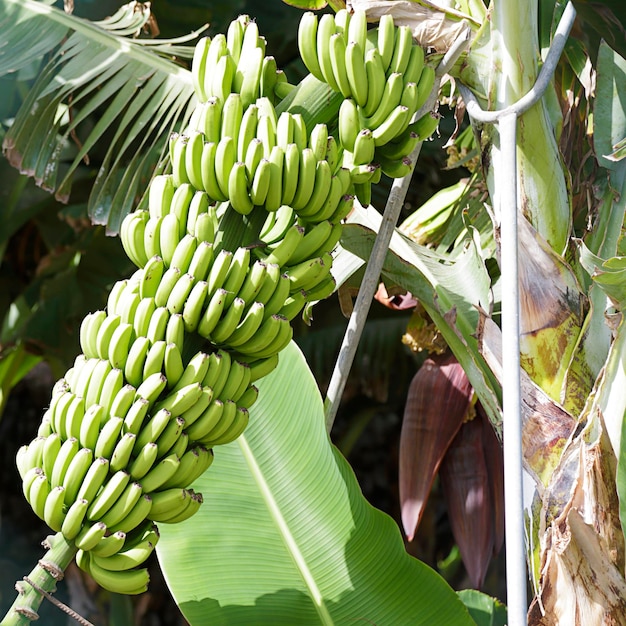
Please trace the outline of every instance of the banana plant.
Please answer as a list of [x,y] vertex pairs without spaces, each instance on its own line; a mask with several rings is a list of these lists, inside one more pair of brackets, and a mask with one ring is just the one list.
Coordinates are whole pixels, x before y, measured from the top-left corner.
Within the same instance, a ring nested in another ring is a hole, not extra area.
[[[527,261],[522,290],[524,296],[522,362],[524,366],[525,467],[537,487],[529,522],[529,553],[536,597],[529,614],[532,623],[545,623],[540,608],[550,607],[550,623],[577,623],[568,611],[589,610],[586,619],[594,623],[620,623],[618,608],[623,585],[623,531],[617,497],[623,497],[623,464],[620,449],[623,407],[613,385],[620,385],[621,344],[619,318],[612,329],[603,326],[608,297],[619,317],[621,262],[619,233],[624,214],[615,190],[622,191],[624,179],[619,143],[626,133],[615,93],[620,93],[624,60],[606,44],[600,45],[595,66],[596,90],[580,98],[590,108],[569,116],[565,125],[560,118],[558,91],[551,92],[519,122],[522,257]],[[233,299],[226,318],[198,305],[185,318],[184,304],[194,288],[169,270],[179,264],[204,263],[186,236],[216,243],[222,265],[236,255],[238,267],[250,262],[238,252],[261,236],[261,258],[268,265],[279,260],[287,267],[282,246],[295,215],[276,211],[282,205],[276,194],[289,196],[308,223],[321,210],[319,199],[296,203],[297,189],[242,190],[242,157],[227,159],[234,148],[225,142],[219,159],[207,148],[209,164],[221,163],[207,182],[180,156],[192,145],[191,136],[173,136],[167,151],[164,139],[173,130],[198,131],[200,105],[229,92],[223,81],[230,61],[223,61],[218,80],[202,80],[161,55],[158,41],[131,44],[106,31],[114,30],[121,19],[128,19],[127,28],[134,33],[144,22],[122,12],[117,19],[99,25],[78,22],[40,2],[4,2],[12,27],[9,32],[15,47],[0,58],[0,68],[12,69],[21,62],[18,43],[29,19],[50,29],[40,48],[25,55],[28,59],[63,42],[33,90],[31,100],[4,143],[13,162],[62,195],[69,193],[68,176],[58,185],[54,179],[59,106],[70,93],[87,113],[120,89],[130,103],[118,119],[119,106],[106,108],[106,122],[96,127],[71,166],[75,169],[106,126],[115,123],[119,128],[94,191],[91,217],[115,230],[121,226],[121,238],[131,260],[140,267],[133,283],[119,284],[109,298],[109,314],[93,314],[82,324],[81,347],[93,360],[109,361],[94,381],[108,379],[109,372],[129,360],[134,366],[150,347],[145,341],[130,343],[138,308],[137,292],[161,300],[173,319],[180,312],[185,324],[168,330],[170,339],[164,343],[183,346],[183,338],[202,325],[202,336],[216,345],[229,341],[243,314],[245,298]],[[209,617],[245,616],[246,620],[288,618],[304,611],[311,623],[338,623],[345,619],[365,618],[380,621],[390,614],[404,621],[409,613],[417,623],[472,623],[458,599],[435,574],[409,559],[399,549],[397,529],[392,529],[387,519],[369,511],[322,427],[320,402],[312,396],[300,418],[312,430],[307,445],[291,464],[307,459],[299,479],[286,490],[280,480],[298,435],[288,436],[295,412],[285,406],[281,382],[306,369],[290,347],[283,352],[283,362],[273,374],[276,385],[260,383],[257,425],[224,450],[221,474],[219,455],[207,476],[206,491],[224,489],[224,497],[215,502],[225,520],[210,539],[227,545],[233,533],[241,539],[263,512],[263,523],[260,527],[269,539],[252,541],[238,556],[258,548],[258,561],[233,559],[215,552],[213,542],[203,546],[207,559],[213,556],[218,570],[236,565],[234,571],[258,571],[259,564],[277,555],[276,546],[281,546],[279,565],[261,586],[224,586],[221,580],[210,580],[200,599],[188,596],[190,584],[179,569],[199,557],[198,530],[185,531],[196,518],[164,530],[158,554],[184,613],[201,623]],[[354,62],[338,63],[355,53],[354,40],[366,51],[367,27],[360,13],[357,20],[338,5],[336,18],[303,18],[305,34],[299,46],[310,76],[293,86],[282,79],[272,82],[272,105],[279,114],[300,115],[308,135],[321,123],[329,124],[331,135],[317,132],[318,162],[335,162],[340,154],[329,140],[333,132],[350,161],[355,193],[365,209],[357,206],[340,234],[343,250],[334,264],[337,283],[346,280],[368,258],[381,215],[369,207],[370,183],[378,170],[358,161],[374,133],[385,174],[398,177],[411,172],[407,146],[414,147],[437,125],[428,118],[428,131],[422,125],[411,127],[407,145],[394,134],[406,121],[406,110],[388,117],[369,107]],[[498,215],[493,210],[498,194],[498,134],[475,125],[476,147],[480,152],[485,210],[493,219],[491,237],[483,221],[455,220],[459,227],[439,250],[422,235],[419,243],[411,242],[410,235],[394,234],[384,270],[385,281],[404,287],[418,299],[463,368],[496,432],[500,432],[499,333],[497,312]],[[410,42],[413,35],[424,46],[436,51],[426,64],[434,77],[434,64],[455,36],[469,25],[472,43],[452,77],[468,86],[485,106],[506,107],[533,83],[540,62],[536,2],[513,9],[510,4],[495,2],[488,9],[481,3],[466,3],[458,11],[416,3],[415,12],[430,19],[418,19],[404,5],[397,10],[398,39]],[[48,498],[41,472],[36,472],[41,441],[22,451],[18,461],[34,506],[62,536],[51,542],[49,556],[62,566],[77,555],[74,541],[80,535],[79,564],[110,589],[138,592],[145,588],[145,572],[131,568],[124,572],[124,563],[135,563],[127,551],[121,551],[118,533],[106,535],[98,521],[83,529],[77,522],[85,506],[77,499],[70,515],[56,491],[45,511]],[[176,380],[187,380],[197,368],[192,352],[200,345],[189,345],[187,352],[169,348],[165,364],[165,382],[159,377],[143,380],[143,368],[123,368],[157,410],[141,442],[148,445],[165,431],[166,423],[155,420],[160,410],[184,414],[201,400],[197,381],[177,395]],[[140,474],[146,467],[149,445],[144,455],[132,461],[132,438],[124,435],[117,443],[121,425],[116,419],[106,421],[96,409],[83,436],[102,452],[109,451],[121,473],[92,511],[92,522],[107,514],[107,504],[113,507],[113,492],[126,492],[125,466]],[[558,141],[565,131],[573,133],[577,123],[587,124],[592,105],[594,128],[594,171],[599,189],[605,191],[599,202],[591,198],[587,207],[574,203],[565,173],[567,166],[593,167],[591,162],[570,154],[568,162],[562,164]],[[320,521],[319,528],[342,527],[317,538],[327,540],[328,552],[335,555],[330,573],[309,542],[319,526],[311,522],[320,511],[309,502],[325,492],[325,476],[345,497]],[[56,417],[56,405],[42,423],[40,438],[50,438],[55,459],[77,425],[74,416],[81,406],[70,409],[70,399]],[[381,2],[354,3],[356,9],[365,9],[370,20],[379,23],[376,49],[394,68],[409,66],[394,55],[395,30],[389,31],[390,19],[380,16]],[[381,562],[376,551],[361,553],[362,545],[371,545],[366,533],[371,526],[380,530],[388,560],[383,562],[395,574],[406,571],[405,586],[380,590],[380,580],[371,573]],[[99,399],[102,387],[89,391],[95,365],[79,360],[55,389],[56,403],[67,392]],[[153,514],[166,523],[196,513],[200,500],[189,489],[181,497],[181,513],[166,520],[165,496],[156,496],[159,488],[175,476],[160,467],[144,492],[163,504]],[[195,178],[219,202],[231,201],[216,214],[196,207],[190,233],[178,228],[191,215],[180,191],[174,205],[174,190],[184,189],[189,199]],[[51,130],[46,150],[29,149],[27,130],[35,104],[45,105],[39,128]],[[138,209],[124,221],[142,180],[138,172],[148,171],[153,147],[161,164]],[[94,41],[99,47],[93,74],[82,78],[72,56]],[[143,246],[155,240],[144,235],[169,212],[170,219],[157,248],[161,261],[154,261]],[[240,367],[228,389],[248,398],[241,404],[244,410],[257,399]],[[542,42],[549,41],[553,16],[559,16],[560,3],[542,5]],[[169,448],[175,445],[182,454],[195,449],[193,456],[200,456],[200,449],[188,448],[174,421],[168,431]],[[334,205],[323,206],[329,216],[339,220],[349,212],[339,203],[346,191],[338,182]],[[134,137],[149,118],[154,134],[146,133],[138,151],[123,136],[129,128]],[[565,93],[568,77],[581,94],[577,81],[584,83],[584,69],[577,73],[565,64],[559,83]],[[156,324],[150,331],[153,311],[141,311],[136,324],[144,324],[148,341],[156,345]],[[590,596],[590,577],[602,571],[607,583],[603,597]],[[233,339],[240,350],[250,338],[248,328],[259,321],[258,311]],[[253,515],[242,531],[229,522],[239,517],[254,496]],[[258,203],[276,212],[276,221],[267,225],[255,219]],[[149,527],[136,540],[146,555],[156,539]],[[368,133],[354,133],[354,126],[364,113],[375,130]],[[289,256],[294,255],[304,232],[289,230]],[[243,69],[235,92],[249,97],[249,77]],[[245,62],[264,61],[258,38]],[[135,92],[130,86],[138,72],[152,87]],[[241,272],[231,273],[230,293],[244,288]],[[307,298],[291,297],[289,315],[300,312]],[[128,427],[141,422],[142,402],[128,415]],[[206,65],[209,41],[196,48],[200,66]],[[252,362],[260,379],[276,366]],[[611,511],[599,528],[589,523],[600,511]],[[106,519],[124,521],[126,509],[121,505]],[[215,307],[223,306],[230,290],[216,291]],[[297,285],[312,269],[301,267],[292,276]],[[565,588],[573,600],[565,605],[554,594]],[[337,34],[342,24],[352,35],[347,44]],[[229,51],[237,40],[237,25],[226,40]],[[142,493],[129,487],[127,498],[142,501]],[[434,23],[443,34],[434,40],[427,39]],[[163,457],[163,467],[177,469],[176,459]],[[131,166],[121,172],[122,154],[129,154]],[[37,596],[30,588],[24,594],[34,608]],[[572,246],[572,234],[584,240],[586,246]],[[92,96],[92,87],[100,81],[106,87]],[[568,58],[573,62],[581,48],[573,46]],[[287,347],[290,336],[282,334],[279,349]],[[121,392],[117,375],[110,377],[112,387]],[[52,582],[37,571],[42,588]],[[389,88],[398,91],[398,78],[390,79]],[[230,100],[228,111],[237,110],[237,97]],[[360,593],[377,600],[364,605]],[[399,4],[383,2],[386,13]],[[429,594],[414,594],[414,589],[433,589]],[[320,181],[332,179],[320,167]],[[117,331],[113,316],[125,319]],[[270,241],[267,232],[285,234]],[[594,342],[594,331],[600,330],[600,345]],[[121,394],[118,408],[130,400]],[[215,444],[228,441],[215,433]],[[233,161],[228,172],[222,168],[225,161]],[[566,551],[555,550],[569,539]],[[359,581],[359,589],[352,590],[352,582]],[[283,420],[272,421],[275,411]],[[308,480],[318,487],[310,492]]]

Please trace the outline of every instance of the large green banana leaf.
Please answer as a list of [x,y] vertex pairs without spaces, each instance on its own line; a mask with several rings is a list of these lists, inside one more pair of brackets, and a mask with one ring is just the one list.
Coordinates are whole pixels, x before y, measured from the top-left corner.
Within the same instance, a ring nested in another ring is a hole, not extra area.
[[[86,160],[101,160],[89,203],[89,213],[94,223],[105,224],[111,232],[116,232],[122,219],[134,206],[144,189],[155,165],[166,148],[166,137],[187,118],[194,104],[191,73],[179,63],[173,61],[172,55],[182,58],[191,56],[194,48],[177,44],[196,37],[197,33],[175,40],[148,40],[135,37],[149,18],[149,6],[132,3],[124,6],[114,16],[96,23],[69,15],[45,2],[30,0],[0,0],[0,77],[30,66],[42,64],[37,78],[3,142],[4,151],[10,162],[22,172],[34,177],[38,184],[64,202],[69,197],[73,178]],[[90,116],[98,112],[97,124],[91,125]]]
[[406,553],[399,530],[393,520],[370,505],[362,495],[353,472],[326,435],[322,398],[300,350],[293,344],[282,353],[278,370],[259,382],[260,398],[251,411],[251,422],[244,435],[231,445],[217,448],[214,464],[193,487],[204,494],[204,503],[199,513],[184,523],[172,526],[161,525],[161,539],[156,550],[169,586],[186,619],[194,626],[238,624],[254,625],[375,624],[379,626],[460,626],[474,623],[456,594],[438,574]]

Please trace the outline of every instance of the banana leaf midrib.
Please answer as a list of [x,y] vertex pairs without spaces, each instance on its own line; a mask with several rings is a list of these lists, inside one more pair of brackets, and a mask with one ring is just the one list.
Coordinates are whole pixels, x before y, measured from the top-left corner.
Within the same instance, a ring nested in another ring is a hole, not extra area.
[[287,551],[290,555],[309,593],[312,602],[320,618],[320,623],[326,626],[333,626],[334,622],[324,602],[323,595],[317,585],[313,575],[307,564],[304,556],[300,550],[294,537],[290,530],[286,520],[282,514],[279,506],[272,494],[271,489],[263,474],[262,470],[256,461],[254,453],[248,444],[245,434],[240,436],[237,442],[249,468],[254,481],[258,485],[261,496],[267,507],[268,512],[274,521]]

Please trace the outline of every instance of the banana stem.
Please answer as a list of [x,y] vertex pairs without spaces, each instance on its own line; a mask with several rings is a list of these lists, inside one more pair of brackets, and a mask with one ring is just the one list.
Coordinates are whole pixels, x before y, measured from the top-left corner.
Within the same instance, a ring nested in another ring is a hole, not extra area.
[[[56,589],[56,583],[63,578],[63,573],[74,558],[77,550],[73,542],[65,539],[60,532],[55,535],[48,537],[44,543],[49,549],[28,576],[28,577],[36,586],[49,593],[53,593]],[[37,611],[43,599],[43,595],[31,585],[23,581],[18,581],[15,585],[18,595],[13,604],[0,623],[0,626],[24,626],[39,618]]]

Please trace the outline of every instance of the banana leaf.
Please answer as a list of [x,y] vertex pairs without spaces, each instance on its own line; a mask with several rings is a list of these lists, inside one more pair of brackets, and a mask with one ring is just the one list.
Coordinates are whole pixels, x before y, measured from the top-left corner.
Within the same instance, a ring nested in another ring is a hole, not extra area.
[[[172,59],[192,56],[193,47],[178,45],[196,37],[197,33],[173,40],[142,39],[137,37],[149,17],[149,8],[144,4],[139,11],[134,3],[124,6],[112,17],[96,23],[69,15],[45,2],[30,0],[0,0],[0,30],[4,44],[0,49],[0,76],[15,72],[28,65],[43,60],[39,74],[4,139],[3,150],[12,165],[35,179],[39,186],[55,193],[57,199],[66,202],[70,196],[73,176],[91,160],[98,160],[98,170],[89,202],[89,215],[94,223],[106,225],[111,233],[117,232],[122,219],[134,206],[166,148],[166,137],[187,119],[195,103],[190,71]],[[94,113],[98,115],[96,124],[90,123]],[[100,156],[101,146],[107,146]]]
[[214,465],[193,486],[205,496],[200,512],[186,522],[170,527],[162,525],[157,552],[167,583],[185,618],[193,625],[245,624],[250,625],[375,623],[380,626],[404,624],[436,626],[460,626],[474,623],[459,598],[438,574],[406,553],[397,524],[364,500],[350,466],[329,441],[325,428],[323,405],[316,384],[300,351],[293,343],[281,355],[279,367],[271,375],[259,381],[260,398],[252,408],[249,428],[235,443],[216,449]]

